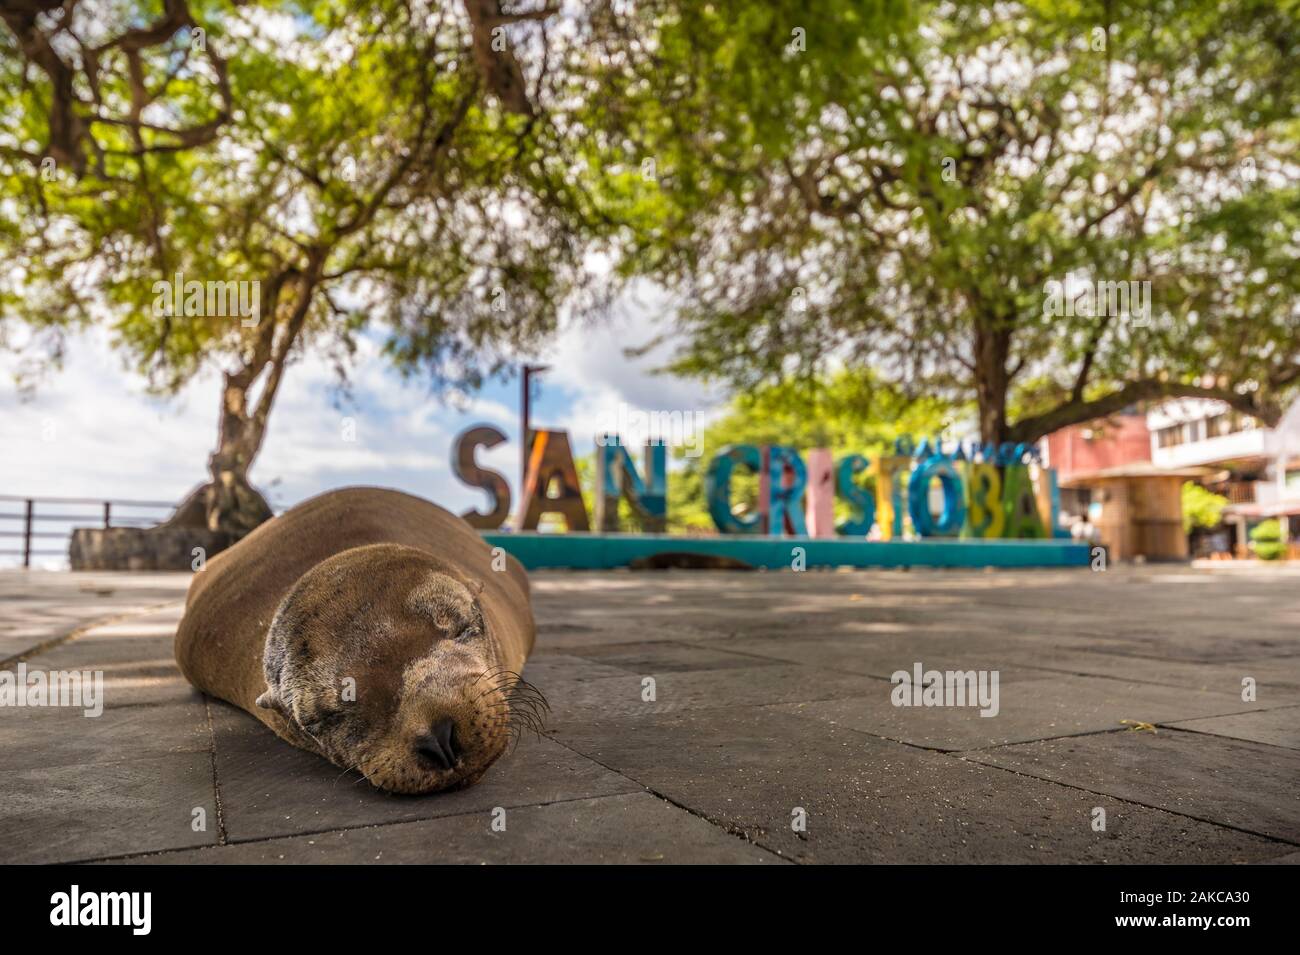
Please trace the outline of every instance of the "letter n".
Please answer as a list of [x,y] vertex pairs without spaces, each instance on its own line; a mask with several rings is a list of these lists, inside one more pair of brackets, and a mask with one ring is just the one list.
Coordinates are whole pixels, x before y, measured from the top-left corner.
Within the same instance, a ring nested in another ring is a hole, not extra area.
[[596,481],[595,520],[598,531],[618,531],[618,505],[620,496],[626,499],[647,532],[661,533],[666,530],[667,447],[662,442],[648,441],[645,447],[645,478],[638,474],[631,456],[616,435],[608,435],[596,444]]

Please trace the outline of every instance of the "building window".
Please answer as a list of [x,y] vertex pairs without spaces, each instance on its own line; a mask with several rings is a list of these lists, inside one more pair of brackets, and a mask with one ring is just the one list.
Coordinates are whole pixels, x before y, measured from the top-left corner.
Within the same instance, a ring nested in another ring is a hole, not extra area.
[[1157,446],[1161,448],[1173,447],[1187,442],[1187,436],[1188,426],[1183,423],[1156,430]]

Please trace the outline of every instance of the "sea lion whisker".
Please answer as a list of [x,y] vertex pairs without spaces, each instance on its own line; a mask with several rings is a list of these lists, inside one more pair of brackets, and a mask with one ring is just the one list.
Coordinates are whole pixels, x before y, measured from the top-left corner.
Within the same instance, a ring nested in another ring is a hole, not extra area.
[[528,700],[521,700],[517,701],[509,701],[509,705],[512,710],[531,713],[540,716],[548,714],[550,712],[548,707],[543,704],[536,701]]
[[[475,699],[475,701],[495,692],[503,692],[507,690],[509,685],[508,675],[510,671],[505,671],[498,667],[496,672],[492,673],[491,677],[487,677],[489,684]],[[476,678],[475,683],[484,678],[482,674],[480,678]]]
[[515,708],[526,709],[542,713],[550,713],[549,703],[543,698],[542,699],[531,697],[520,697],[518,698],[510,698],[505,701]]
[[511,703],[524,703],[535,704],[540,707],[546,706],[546,698],[542,694],[529,692],[531,693],[510,693],[504,694],[504,699],[510,700]]
[[503,667],[497,666],[483,671],[473,678],[473,683],[477,683],[481,680],[487,680],[494,683]]
[[543,713],[528,707],[522,708],[512,708],[508,715],[511,730],[518,728],[531,731],[539,735],[544,727]]
[[535,685],[516,674],[515,680],[509,688],[508,692],[512,695],[525,695],[532,696],[545,701],[545,694]]

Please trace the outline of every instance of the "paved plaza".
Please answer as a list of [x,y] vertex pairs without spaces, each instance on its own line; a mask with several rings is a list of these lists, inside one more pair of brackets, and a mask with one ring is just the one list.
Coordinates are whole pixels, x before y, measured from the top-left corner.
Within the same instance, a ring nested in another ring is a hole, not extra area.
[[[191,690],[172,662],[172,641],[189,575],[0,572],[0,669],[103,670],[106,708],[95,719],[66,707],[0,707],[0,845],[6,862],[128,861],[162,863],[330,862],[923,863],[1236,863],[1300,861],[1300,575],[1285,569],[1220,571],[1179,566],[1056,571],[655,572],[533,573],[539,645],[525,675],[548,695],[552,711],[544,736],[524,738],[476,787],[425,797],[393,797],[278,739],[245,713]],[[997,715],[982,716],[979,706],[898,706],[892,673],[928,670],[997,673]]]

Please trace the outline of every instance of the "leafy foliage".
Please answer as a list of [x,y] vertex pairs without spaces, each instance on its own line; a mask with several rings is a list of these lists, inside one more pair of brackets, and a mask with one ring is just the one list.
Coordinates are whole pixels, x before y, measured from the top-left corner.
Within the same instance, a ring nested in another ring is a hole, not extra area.
[[1275,519],[1269,519],[1259,523],[1251,530],[1249,535],[1253,545],[1253,549],[1257,557],[1263,560],[1278,560],[1285,556],[1287,548],[1282,538],[1280,522]]
[[[976,397],[984,439],[1029,441],[1067,424],[1109,414],[1142,400],[1176,396],[1215,397],[1271,422],[1300,378],[1297,121],[1299,37],[1295,4],[1242,0],[1113,4],[1105,0],[889,4],[834,2],[746,4],[737,0],[706,5],[660,2],[661,38],[651,75],[634,70],[620,93],[670,182],[675,214],[627,261],[679,289],[683,323],[693,338],[676,367],[746,387],[830,367],[877,368],[896,386],[961,402]],[[1072,274],[1081,282],[1150,282],[1151,320],[1130,302],[1052,316],[1046,291]],[[791,37],[796,27],[806,31],[805,51]]]
[[1209,491],[1193,481],[1186,481],[1182,486],[1182,511],[1184,532],[1189,533],[1196,529],[1213,529],[1221,523],[1223,509],[1230,503],[1227,498]]
[[[495,0],[278,0],[257,4],[165,0],[161,16],[150,0],[119,0],[107,9],[121,36],[160,15],[148,54],[94,58],[89,33],[114,28],[89,18],[90,0],[51,7],[0,42],[6,44],[0,108],[0,199],[8,220],[0,234],[0,255],[14,266],[0,281],[0,336],[16,321],[37,330],[39,345],[55,358],[67,329],[102,320],[133,365],[159,392],[174,392],[205,366],[224,373],[219,444],[210,464],[215,486],[245,483],[287,364],[310,347],[329,353],[343,374],[360,334],[376,334],[397,367],[450,387],[474,387],[553,331],[563,304],[580,307],[596,300],[584,256],[614,228],[602,201],[635,211],[648,184],[619,170],[590,135],[601,61],[590,54],[595,18],[572,15],[556,30],[552,7],[505,12]],[[261,318],[255,323],[227,314],[172,314],[158,307],[158,286],[180,277],[182,281],[260,283]],[[62,115],[83,117],[73,146],[60,146]],[[172,128],[201,126],[212,109],[219,111],[203,137],[179,138]],[[201,30],[207,60],[187,55],[193,28]],[[59,76],[74,75],[71,103],[56,96]],[[30,53],[34,46],[59,51],[50,69]],[[74,155],[52,175],[35,160]],[[208,505],[220,513],[240,505],[226,499]]]

